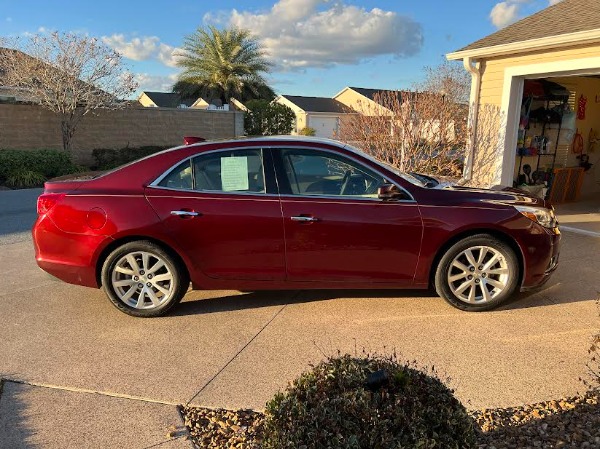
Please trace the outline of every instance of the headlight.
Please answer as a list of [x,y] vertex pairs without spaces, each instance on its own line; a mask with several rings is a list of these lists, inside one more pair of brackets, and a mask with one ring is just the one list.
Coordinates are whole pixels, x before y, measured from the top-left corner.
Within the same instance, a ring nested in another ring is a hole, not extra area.
[[558,224],[553,210],[542,208],[526,206],[514,206],[518,211],[526,217],[542,226],[550,229],[556,227]]

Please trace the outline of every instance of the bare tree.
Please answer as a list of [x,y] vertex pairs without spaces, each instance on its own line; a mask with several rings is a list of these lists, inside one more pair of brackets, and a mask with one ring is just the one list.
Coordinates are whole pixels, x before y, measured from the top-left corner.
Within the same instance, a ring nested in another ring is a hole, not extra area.
[[470,98],[471,76],[464,68],[462,64],[447,61],[435,67],[424,67],[425,76],[423,81],[415,86],[417,90],[422,91],[442,94],[446,99],[456,103],[465,105],[469,104]]
[[126,103],[122,100],[132,94],[137,87],[132,74],[124,68],[121,55],[103,44],[98,39],[72,33],[63,33],[53,32],[34,35],[24,40],[19,39],[10,43],[10,48],[0,48],[0,85],[16,90],[31,101],[59,115],[61,120],[63,149],[70,152],[74,133],[83,116],[99,109],[115,109],[124,107]]
[[374,95],[374,101],[361,104],[359,113],[346,116],[341,121],[339,129],[339,138],[358,147],[377,158],[407,172],[413,171],[423,173],[458,177],[461,173],[465,150],[468,107],[446,99],[443,94],[426,92],[400,92],[384,91]]
[[[350,143],[377,158],[394,166],[403,171],[445,176],[456,178],[461,176],[467,153],[467,144],[470,135],[469,124],[469,106],[470,78],[463,73],[463,69],[446,63],[436,68],[426,68],[426,79],[409,91],[382,91],[374,95],[373,99],[360,103],[354,112],[342,118],[337,136],[340,140]],[[499,130],[498,109],[488,108],[479,115],[483,130],[478,127],[478,142],[487,149],[495,148]],[[491,168],[495,162],[494,152],[477,153]]]

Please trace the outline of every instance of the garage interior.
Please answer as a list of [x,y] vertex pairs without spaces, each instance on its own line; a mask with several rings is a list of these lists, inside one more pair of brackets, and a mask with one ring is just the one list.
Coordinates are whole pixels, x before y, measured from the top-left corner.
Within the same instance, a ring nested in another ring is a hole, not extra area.
[[600,204],[600,108],[600,75],[525,79],[519,122],[514,174],[514,186],[550,200],[554,204],[581,203]]

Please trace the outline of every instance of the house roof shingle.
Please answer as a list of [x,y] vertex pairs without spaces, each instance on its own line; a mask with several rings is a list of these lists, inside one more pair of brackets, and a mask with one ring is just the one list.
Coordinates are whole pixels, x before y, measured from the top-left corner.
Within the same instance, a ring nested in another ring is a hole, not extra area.
[[322,97],[308,97],[302,96],[282,95],[282,97],[293,103],[303,110],[307,112],[337,113],[344,113],[348,112],[348,108],[343,104],[335,99]]
[[183,100],[178,93],[173,93],[155,92],[149,91],[142,92],[147,95],[158,107],[171,108],[178,108],[182,103],[188,107],[190,107],[194,102],[194,100]]
[[464,51],[481,49],[496,46],[574,33],[600,29],[600,0],[564,0],[502,29],[467,46],[460,49],[456,53]]
[[358,87],[349,87],[349,88],[375,102],[375,94],[381,94],[390,93],[396,95],[402,95],[401,91],[394,91],[383,89],[360,88]]

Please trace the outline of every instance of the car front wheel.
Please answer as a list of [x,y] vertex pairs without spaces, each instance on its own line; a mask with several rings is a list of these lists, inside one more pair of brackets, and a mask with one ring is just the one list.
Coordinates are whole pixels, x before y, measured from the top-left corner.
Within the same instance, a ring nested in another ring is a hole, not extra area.
[[185,294],[189,285],[186,273],[178,261],[159,246],[149,241],[137,241],[128,243],[119,247],[109,254],[103,265],[102,272],[102,282],[103,288],[113,305],[126,314],[139,317],[153,317],[162,315],[179,302]]
[[437,293],[453,306],[462,310],[471,311],[479,311],[488,310],[496,307],[512,296],[517,287],[519,279],[519,263],[515,252],[508,244],[490,235],[480,234],[463,239],[449,248],[440,261],[435,276],[435,286]]

